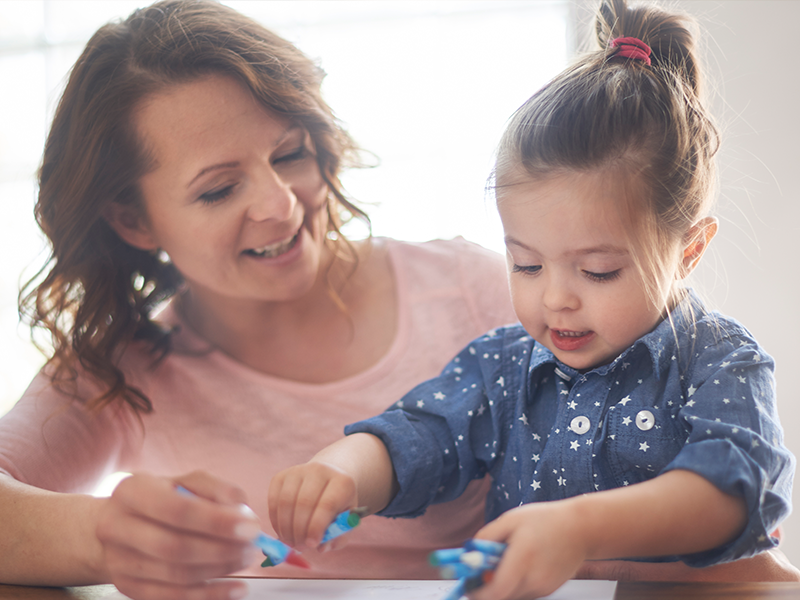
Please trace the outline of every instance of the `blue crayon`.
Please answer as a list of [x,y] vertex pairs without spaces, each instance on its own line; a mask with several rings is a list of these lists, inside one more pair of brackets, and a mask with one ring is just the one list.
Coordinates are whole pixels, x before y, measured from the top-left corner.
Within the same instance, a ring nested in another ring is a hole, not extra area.
[[506,549],[507,545],[503,543],[480,539],[471,539],[466,541],[463,547],[467,550],[477,550],[484,553],[500,557]]
[[357,511],[346,511],[339,514],[327,529],[320,543],[323,544],[351,530],[359,525],[361,517]]
[[452,564],[442,565],[439,570],[440,577],[443,579],[459,579],[481,575],[485,568],[475,568],[462,563],[457,562]]
[[439,566],[453,563],[459,561],[461,556],[466,551],[462,548],[451,548],[447,549],[434,550],[429,557],[429,561],[432,566]]

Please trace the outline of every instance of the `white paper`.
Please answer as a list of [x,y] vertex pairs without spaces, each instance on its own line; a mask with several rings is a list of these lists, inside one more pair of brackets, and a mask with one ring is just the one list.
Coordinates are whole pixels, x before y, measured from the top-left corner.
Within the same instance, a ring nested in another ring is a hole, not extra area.
[[[248,583],[250,591],[244,600],[441,600],[455,584],[455,581],[425,580],[339,580],[307,579],[263,579],[249,578],[244,580]],[[616,581],[571,580],[553,594],[544,598],[550,600],[613,600]],[[109,600],[122,600],[127,597],[115,591],[102,598]]]

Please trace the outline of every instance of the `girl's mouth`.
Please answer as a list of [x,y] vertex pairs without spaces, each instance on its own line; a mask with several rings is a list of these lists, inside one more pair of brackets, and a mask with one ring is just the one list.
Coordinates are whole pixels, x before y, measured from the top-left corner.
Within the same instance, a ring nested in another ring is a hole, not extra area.
[[275,258],[291,250],[296,244],[299,237],[299,231],[293,237],[270,245],[257,248],[253,248],[245,250],[244,253],[254,257],[265,258]]
[[595,335],[593,331],[581,331],[561,330],[551,329],[550,332],[551,339],[555,347],[562,351],[573,351],[578,350],[586,345],[593,339]]

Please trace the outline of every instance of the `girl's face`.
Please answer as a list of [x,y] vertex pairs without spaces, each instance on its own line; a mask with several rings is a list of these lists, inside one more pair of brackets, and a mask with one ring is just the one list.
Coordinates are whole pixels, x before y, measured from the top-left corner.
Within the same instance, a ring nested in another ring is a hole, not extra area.
[[155,168],[140,179],[146,216],[133,222],[117,219],[112,225],[128,243],[143,249],[160,249],[166,252],[186,281],[193,294],[210,300],[230,298],[265,301],[283,301],[297,298],[311,289],[325,260],[324,241],[327,229],[326,202],[328,189],[319,172],[310,138],[303,127],[261,106],[241,84],[225,76],[211,75],[174,86],[152,97],[141,106],[135,117],[138,136],[154,160]]
[[[662,318],[667,298],[654,303],[634,262],[620,209],[624,202],[616,201],[625,191],[625,185],[591,173],[572,173],[542,181],[529,178],[497,190],[498,207],[505,233],[510,286],[515,311],[523,326],[534,339],[548,348],[561,362],[578,370],[587,370],[609,363],[641,336],[651,331]],[[675,270],[664,274],[661,289],[669,290],[680,262],[676,254]]]

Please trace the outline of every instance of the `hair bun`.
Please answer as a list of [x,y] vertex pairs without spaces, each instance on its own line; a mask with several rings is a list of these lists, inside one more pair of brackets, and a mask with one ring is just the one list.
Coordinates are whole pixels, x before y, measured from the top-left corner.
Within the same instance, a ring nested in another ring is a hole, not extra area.
[[668,12],[654,4],[639,4],[629,7],[627,0],[603,0],[599,8],[595,23],[595,36],[601,50],[607,53],[616,52],[610,44],[614,39],[631,37],[640,40],[651,49],[650,58],[653,66],[667,71],[683,79],[695,93],[699,95],[701,78],[698,67],[696,36],[696,22],[688,15],[677,12]]

